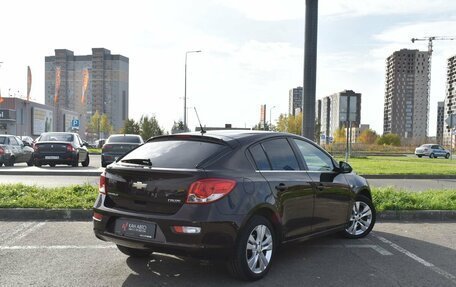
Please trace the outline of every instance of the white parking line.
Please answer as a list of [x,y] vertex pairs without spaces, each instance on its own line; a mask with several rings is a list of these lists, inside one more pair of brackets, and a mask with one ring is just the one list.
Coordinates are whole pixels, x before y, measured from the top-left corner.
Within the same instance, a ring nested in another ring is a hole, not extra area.
[[38,250],[42,249],[49,250],[56,250],[77,249],[107,249],[116,248],[116,246],[114,245],[80,245],[82,246],[76,245],[61,245],[41,246],[33,245],[31,246],[0,246],[0,250]]
[[[2,234],[2,237],[0,238],[0,242],[5,242],[9,240],[15,236],[16,234],[21,232],[28,228],[34,224],[34,222],[24,222],[22,223],[17,225],[13,225],[13,228],[8,228],[7,230],[3,230],[4,233],[8,233],[6,234]],[[10,231],[9,229],[14,229]]]
[[30,234],[36,230],[44,225],[45,225],[46,222],[39,222],[37,223],[32,223],[28,225],[27,224],[25,228],[21,228],[20,231],[17,231],[13,233],[15,234],[11,236],[10,235],[8,239],[3,242],[3,244],[10,244],[15,242],[21,239]]
[[393,248],[398,251],[411,258],[417,262],[429,268],[435,272],[443,276],[451,281],[455,284],[456,284],[456,276],[446,271],[441,269],[433,264],[421,258],[415,254],[390,241],[385,238],[380,236],[374,235],[376,237],[381,241],[384,243],[388,244]]

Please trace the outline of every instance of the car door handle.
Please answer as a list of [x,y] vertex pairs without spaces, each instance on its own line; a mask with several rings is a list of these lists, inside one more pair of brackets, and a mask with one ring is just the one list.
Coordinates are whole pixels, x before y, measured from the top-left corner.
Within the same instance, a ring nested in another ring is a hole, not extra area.
[[279,185],[275,187],[277,189],[275,190],[282,191],[286,191],[288,188],[288,186],[283,183],[280,183]]

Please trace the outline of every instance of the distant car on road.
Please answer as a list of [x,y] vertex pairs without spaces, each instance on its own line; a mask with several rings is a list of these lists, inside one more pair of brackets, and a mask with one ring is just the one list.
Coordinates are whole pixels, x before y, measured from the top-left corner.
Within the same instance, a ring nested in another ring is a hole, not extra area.
[[77,133],[59,132],[52,132],[50,133],[43,133],[34,145],[34,154],[33,159],[35,166],[39,167],[47,164],[53,168],[56,164],[66,164],[75,167],[77,167],[80,162],[84,167],[88,166],[90,161],[86,143],[81,139]]
[[446,159],[450,158],[450,151],[445,149],[441,146],[436,144],[424,144],[419,147],[415,149],[415,155],[419,157],[420,158],[423,156],[429,156],[430,158],[445,157]]
[[143,144],[144,142],[140,135],[130,134],[116,134],[110,136],[106,141],[102,148],[101,163],[102,167],[105,167],[138,146]]
[[0,166],[4,164],[6,166],[12,166],[16,163],[26,162],[28,166],[33,166],[32,157],[34,150],[26,143],[17,137],[13,135],[0,135]]

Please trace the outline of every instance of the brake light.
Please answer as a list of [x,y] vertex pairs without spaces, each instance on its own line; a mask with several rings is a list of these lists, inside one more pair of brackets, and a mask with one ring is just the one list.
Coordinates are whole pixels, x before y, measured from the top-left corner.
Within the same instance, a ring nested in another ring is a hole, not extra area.
[[0,155],[3,155],[4,154],[4,150],[1,146],[0,148]]
[[103,172],[100,177],[99,188],[99,193],[103,194],[107,194],[107,189],[106,185],[108,181],[105,175],[107,174],[104,172]]
[[191,184],[189,189],[187,198],[186,202],[193,204],[201,204],[213,202],[223,197],[232,191],[236,185],[236,181],[227,179],[208,178],[210,179],[205,179],[199,180]]
[[103,145],[102,150],[109,149],[113,148],[112,147],[112,145]]
[[76,150],[71,144],[67,144],[66,149],[68,152],[75,152]]

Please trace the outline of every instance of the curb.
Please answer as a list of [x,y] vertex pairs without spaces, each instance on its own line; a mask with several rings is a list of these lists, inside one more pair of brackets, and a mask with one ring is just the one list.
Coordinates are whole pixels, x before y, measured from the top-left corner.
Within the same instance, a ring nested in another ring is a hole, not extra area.
[[102,170],[86,171],[67,171],[55,170],[33,171],[32,171],[10,170],[0,170],[0,175],[17,175],[38,176],[95,176],[99,177],[102,172]]
[[[30,208],[0,208],[0,221],[14,221],[37,220],[53,220],[76,221],[90,221],[92,218],[92,209],[52,209]],[[456,221],[456,210],[390,210],[390,211],[377,212],[377,221]]]
[[383,175],[379,174],[381,175],[359,175],[367,179],[424,179],[422,180],[429,179],[456,179],[456,175],[427,175],[409,174],[411,175],[403,174],[396,174],[386,175],[388,174]]

